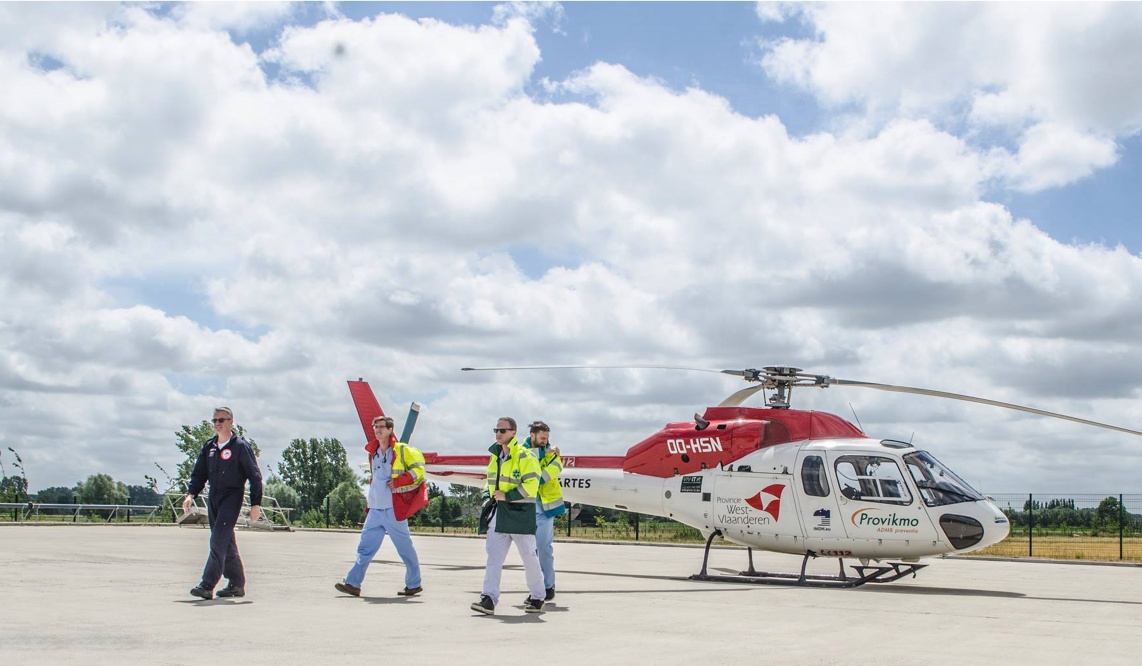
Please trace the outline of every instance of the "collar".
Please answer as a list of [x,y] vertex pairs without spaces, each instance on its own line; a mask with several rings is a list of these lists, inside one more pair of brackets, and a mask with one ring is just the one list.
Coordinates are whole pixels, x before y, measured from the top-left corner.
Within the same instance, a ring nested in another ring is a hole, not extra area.
[[[369,455],[372,456],[376,454],[380,449],[379,442],[375,439],[368,441],[365,448]],[[398,443],[395,435],[390,435],[390,450],[395,450]]]
[[217,440],[219,440],[218,435],[215,435],[215,444],[219,449],[226,448],[237,436],[237,434],[232,432],[231,437],[223,443],[221,443]]
[[491,454],[505,458],[511,456],[514,448],[521,445],[515,436],[506,444],[502,446],[497,442],[493,443],[488,449]]

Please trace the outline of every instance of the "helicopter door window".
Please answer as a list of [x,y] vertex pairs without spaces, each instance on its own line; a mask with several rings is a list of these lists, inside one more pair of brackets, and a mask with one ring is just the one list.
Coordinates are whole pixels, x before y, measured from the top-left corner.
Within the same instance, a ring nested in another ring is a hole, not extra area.
[[829,495],[829,484],[823,459],[819,456],[807,456],[803,463],[801,475],[802,482],[805,493],[810,496],[825,497]]
[[849,499],[905,505],[910,504],[912,500],[910,492],[898,465],[893,459],[879,456],[841,456],[836,463],[836,471],[842,494]]

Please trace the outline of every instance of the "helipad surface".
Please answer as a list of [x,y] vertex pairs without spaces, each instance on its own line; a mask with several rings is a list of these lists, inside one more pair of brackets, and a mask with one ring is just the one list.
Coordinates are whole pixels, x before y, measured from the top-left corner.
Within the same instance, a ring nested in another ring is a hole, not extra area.
[[[700,548],[572,543],[556,543],[558,597],[543,615],[525,615],[521,605],[526,593],[516,554],[509,554],[504,596],[495,616],[483,617],[468,610],[480,590],[485,550],[481,539],[415,535],[426,593],[414,599],[397,598],[404,570],[390,544],[383,545],[366,578],[363,598],[342,597],[332,588],[350,566],[358,539],[356,533],[239,533],[247,571],[247,598],[203,602],[187,595],[201,573],[209,533],[197,528],[122,526],[0,526],[0,664],[136,663],[179,664],[409,663],[563,664],[659,663],[896,664],[1142,664],[1142,568],[965,560],[936,560],[915,579],[849,590],[805,589],[688,581],[700,565]],[[710,566],[735,571],[745,566],[745,551],[723,548],[714,552]],[[767,554],[756,557],[758,569],[794,570],[800,559]],[[835,561],[821,560],[813,569],[832,574]]]

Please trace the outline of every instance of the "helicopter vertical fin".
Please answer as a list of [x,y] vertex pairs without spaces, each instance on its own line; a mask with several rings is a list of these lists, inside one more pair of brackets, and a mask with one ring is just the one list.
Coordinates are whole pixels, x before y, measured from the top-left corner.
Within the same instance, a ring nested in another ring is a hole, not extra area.
[[368,383],[364,380],[350,381],[348,385],[368,444],[375,444],[375,439],[372,429],[372,423],[373,419],[384,414],[374,393]]

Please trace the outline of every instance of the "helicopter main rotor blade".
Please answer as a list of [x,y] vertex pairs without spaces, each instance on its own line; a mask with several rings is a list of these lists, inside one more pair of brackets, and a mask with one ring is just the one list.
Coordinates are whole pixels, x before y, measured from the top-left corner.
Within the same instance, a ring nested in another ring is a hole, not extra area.
[[653,369],[676,370],[709,372],[721,375],[721,371],[709,369],[675,366],[640,364],[627,365],[546,365],[524,366],[482,367],[463,367],[460,371],[486,371],[509,370],[532,370],[555,369]]
[[830,385],[853,386],[871,388],[884,391],[924,395],[977,403],[1050,417],[1135,435],[1142,436],[1142,432],[1112,425],[1034,408],[983,398],[929,389],[883,384],[871,382],[838,379],[829,377],[823,379],[822,385],[826,386]]
[[765,388],[765,384],[758,384],[740,390],[732,394],[722,401],[718,406],[721,407],[735,407],[739,406],[747,399],[759,391]]

